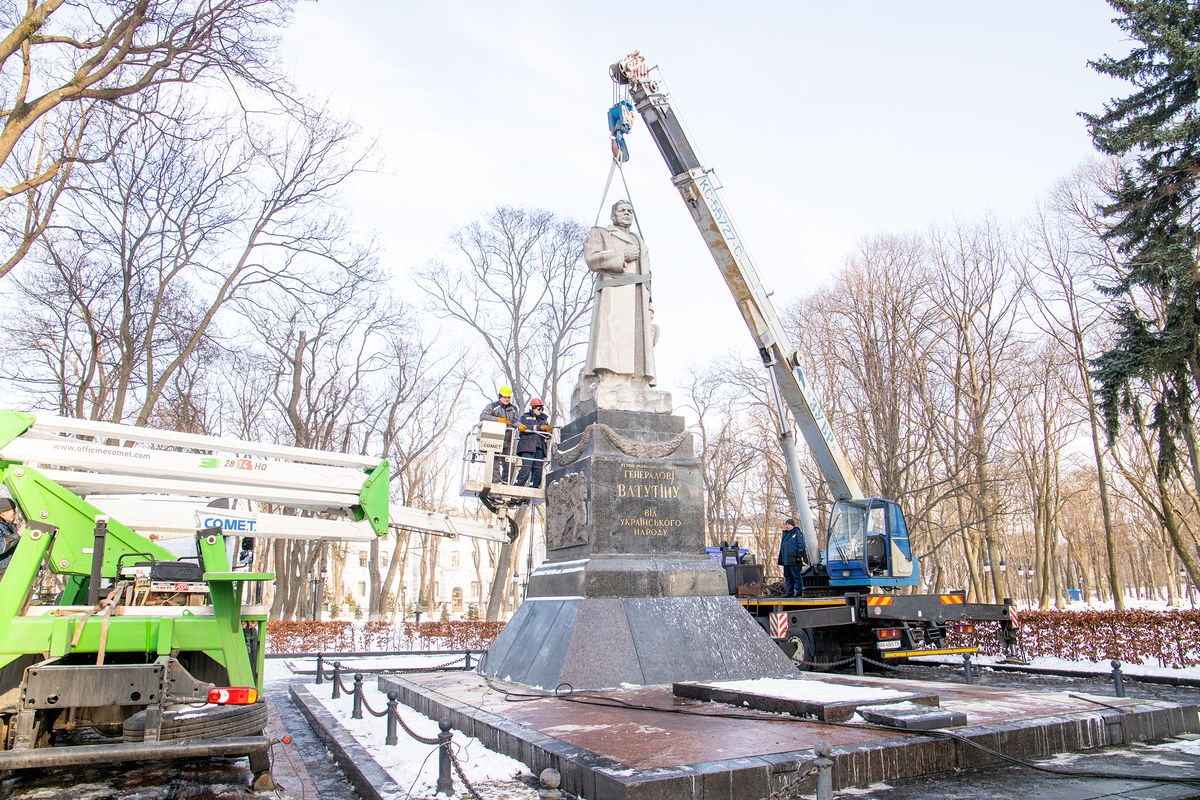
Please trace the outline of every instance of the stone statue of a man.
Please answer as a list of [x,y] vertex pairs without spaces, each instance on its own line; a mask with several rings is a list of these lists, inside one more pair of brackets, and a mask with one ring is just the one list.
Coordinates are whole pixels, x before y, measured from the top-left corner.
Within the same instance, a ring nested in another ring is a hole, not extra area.
[[669,394],[651,389],[655,383],[654,345],[657,338],[657,329],[653,322],[648,254],[645,243],[632,231],[633,207],[627,200],[620,200],[611,209],[612,226],[591,228],[584,245],[584,260],[595,275],[595,298],[586,363],[575,393],[575,406],[588,399],[594,400],[597,407],[627,410],[670,411]]

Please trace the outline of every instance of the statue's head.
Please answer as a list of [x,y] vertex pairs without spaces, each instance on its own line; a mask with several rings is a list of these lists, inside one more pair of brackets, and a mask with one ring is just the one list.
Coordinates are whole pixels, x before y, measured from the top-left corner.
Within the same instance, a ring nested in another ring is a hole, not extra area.
[[618,200],[611,208],[611,215],[612,223],[616,226],[628,230],[632,224],[633,220],[633,205],[627,200]]

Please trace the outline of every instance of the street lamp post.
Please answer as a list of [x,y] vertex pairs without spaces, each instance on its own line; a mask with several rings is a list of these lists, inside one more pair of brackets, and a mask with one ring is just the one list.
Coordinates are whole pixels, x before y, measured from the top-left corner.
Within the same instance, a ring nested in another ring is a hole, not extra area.
[[1018,575],[1022,580],[1026,589],[1026,596],[1028,607],[1032,609],[1032,589],[1031,584],[1034,572],[1032,566],[1027,564],[1022,563],[1018,568]]
[[324,587],[327,576],[327,572],[323,567],[319,573],[315,575],[312,580],[313,586],[313,596],[312,617],[314,621],[320,621]]

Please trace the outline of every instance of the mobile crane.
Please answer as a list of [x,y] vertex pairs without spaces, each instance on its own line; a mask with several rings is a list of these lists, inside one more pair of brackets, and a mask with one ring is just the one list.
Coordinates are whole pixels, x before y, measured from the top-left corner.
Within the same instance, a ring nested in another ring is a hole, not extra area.
[[[892,658],[918,654],[971,652],[977,648],[938,648],[949,632],[973,633],[972,620],[1000,621],[1003,641],[1010,656],[1015,656],[1017,644],[1011,604],[966,603],[962,590],[939,595],[899,595],[897,588],[921,586],[920,565],[913,555],[902,507],[892,499],[864,496],[853,470],[841,449],[795,349],[772,304],[743,241],[723,203],[712,169],[702,166],[668,95],[654,78],[646,60],[637,51],[609,67],[619,98],[607,113],[615,168],[630,157],[626,138],[637,110],[668,167],[671,178],[709,249],[752,336],[768,374],[791,491],[812,564],[806,571],[804,597],[793,599],[756,597],[742,603],[797,662],[834,661],[857,645]],[[800,430],[834,500],[824,553],[819,547],[789,416]],[[731,589],[761,581],[761,566],[740,565],[736,547],[723,547],[721,558],[730,574]]]
[[[255,789],[270,788],[266,706],[262,694],[267,607],[258,602],[271,575],[237,565],[245,536],[368,542],[398,529],[505,541],[507,533],[489,524],[392,504],[389,500],[389,462],[376,458],[45,415],[0,410],[0,479],[27,522],[0,580],[0,771],[76,764],[223,755],[249,755]],[[85,727],[118,738],[99,744],[53,746],[56,736]]]

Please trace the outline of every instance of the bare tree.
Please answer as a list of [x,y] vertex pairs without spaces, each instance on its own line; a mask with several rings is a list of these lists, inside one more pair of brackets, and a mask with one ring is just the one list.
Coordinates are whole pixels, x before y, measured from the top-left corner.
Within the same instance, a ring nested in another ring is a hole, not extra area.
[[104,2],[69,0],[27,0],[1,11],[4,34],[0,42],[0,212],[11,243],[0,264],[1,278],[28,254],[32,244],[45,232],[75,164],[101,162],[113,153],[111,142],[89,141],[88,129],[100,117],[111,121],[128,99],[161,86],[193,82],[209,74],[222,81],[271,89],[279,86],[269,71],[279,27],[288,19],[294,0],[111,0]]
[[[581,364],[584,334],[592,306],[592,278],[582,260],[582,246],[586,232],[579,222],[559,218],[551,212],[499,206],[484,219],[467,224],[450,235],[457,253],[453,262],[434,260],[420,273],[418,283],[428,297],[434,314],[462,325],[483,348],[495,375],[514,388],[514,402],[521,406],[534,391],[551,401],[550,411],[556,421],[566,417],[559,384]],[[471,381],[488,398],[495,390],[489,381],[472,376]]]
[[1087,420],[1093,457],[1097,472],[1099,497],[1103,521],[1108,583],[1116,610],[1125,608],[1119,569],[1118,549],[1109,493],[1107,454],[1103,433],[1103,422],[1089,371],[1093,354],[1092,343],[1108,323],[1095,287],[1096,279],[1118,262],[1110,241],[1104,239],[1105,224],[1099,212],[1106,169],[1101,165],[1093,165],[1059,184],[1052,194],[1049,211],[1039,212],[1034,224],[1036,255],[1027,260],[1027,268],[1038,285],[1029,295],[1035,303],[1042,330],[1072,354],[1079,403]]
[[[481,221],[472,222],[452,234],[451,240],[457,252],[454,262],[433,261],[418,276],[418,283],[428,297],[434,313],[461,325],[483,349],[491,368],[487,373],[514,387],[514,402],[522,407],[533,391],[550,400],[550,412],[556,422],[566,417],[561,382],[582,363],[581,345],[592,302],[592,275],[581,263],[585,229],[577,222],[560,218],[550,212],[499,206]],[[497,620],[506,601],[507,576],[513,572],[513,544],[505,543],[501,549],[487,609],[487,620]],[[469,379],[488,398],[495,391],[488,380],[473,375]]]
[[270,289],[305,298],[334,296],[351,290],[368,275],[374,263],[372,244],[360,244],[337,209],[334,197],[341,183],[363,167],[362,155],[354,150],[354,130],[319,113],[301,110],[281,126],[279,120],[231,131],[228,118],[205,124],[180,101],[168,99],[172,106],[170,127],[141,124],[113,141],[114,158],[78,171],[79,185],[64,195],[60,223],[45,237],[36,257],[40,263],[18,281],[24,295],[23,324],[9,326],[10,339],[22,357],[16,380],[67,415],[145,424],[193,365],[203,363],[221,340],[223,311],[241,298],[255,298]]
[[[931,288],[932,298],[946,325],[943,337],[943,368],[954,392],[953,438],[971,471],[972,480],[969,495],[982,529],[982,541],[992,597],[997,603],[1007,596],[1006,575],[999,567],[1001,559],[999,544],[1003,510],[1002,495],[997,489],[997,469],[1003,466],[995,457],[1000,449],[995,441],[1009,429],[1018,396],[1011,391],[1020,384],[1012,357],[1020,339],[1017,321],[1022,292],[1004,233],[991,220],[974,226],[960,225],[935,235],[933,257],[938,267],[937,282]],[[970,560],[972,542],[963,538]]]

